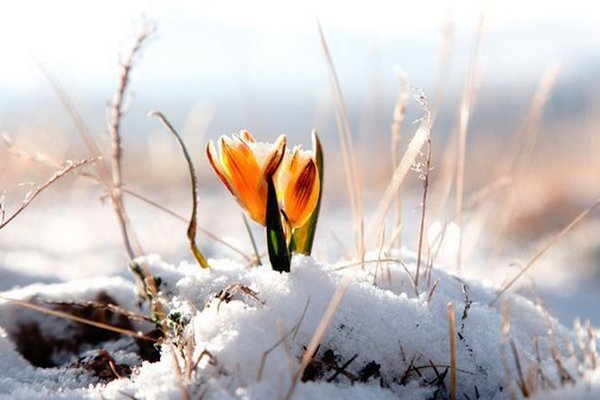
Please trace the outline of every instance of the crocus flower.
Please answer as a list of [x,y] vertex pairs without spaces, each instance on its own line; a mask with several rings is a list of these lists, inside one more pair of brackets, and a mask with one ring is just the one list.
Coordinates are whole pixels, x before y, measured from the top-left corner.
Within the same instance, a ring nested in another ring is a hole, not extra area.
[[302,226],[308,220],[316,206],[319,197],[320,185],[318,173],[315,158],[313,151],[308,150],[304,150],[297,146],[291,152],[287,152],[276,174],[275,185],[280,203],[286,218],[292,229]]
[[267,180],[273,176],[282,162],[285,153],[286,143],[286,137],[282,135],[272,144],[257,142],[248,131],[241,131],[239,135],[234,134],[231,138],[224,135],[218,140],[218,151],[211,140],[207,146],[207,155],[210,163],[223,183],[233,195],[241,206],[253,220],[260,224],[265,225],[267,197]]

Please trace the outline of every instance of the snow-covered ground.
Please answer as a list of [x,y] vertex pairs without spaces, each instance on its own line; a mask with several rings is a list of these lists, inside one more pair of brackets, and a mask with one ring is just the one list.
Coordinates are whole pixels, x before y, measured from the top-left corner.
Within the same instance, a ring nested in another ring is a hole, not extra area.
[[[441,254],[429,285],[422,281],[418,297],[410,281],[415,265],[415,255],[407,250],[384,255],[395,260],[349,267],[330,232],[343,232],[343,209],[329,206],[315,244],[315,258],[295,256],[290,274],[279,274],[267,266],[249,268],[243,256],[199,234],[199,244],[211,259],[211,271],[203,270],[191,261],[186,249],[185,224],[131,199],[129,209],[146,252],[161,254],[147,257],[152,274],[159,278],[162,303],[177,334],[174,346],[161,345],[159,362],[142,351],[140,340],[113,334],[91,343],[80,325],[0,299],[0,399],[95,398],[179,399],[184,391],[190,398],[227,399],[280,399],[286,396],[301,359],[337,290],[350,278],[350,283],[310,364],[293,393],[293,399],[447,399],[450,392],[449,302],[455,309],[456,375],[458,399],[506,399],[523,397],[523,388],[537,399],[596,398],[600,397],[600,373],[594,368],[596,337],[585,329],[572,328],[573,317],[596,318],[594,290],[598,288],[589,269],[566,264],[569,258],[553,255],[532,274],[543,301],[562,313],[560,323],[540,305],[518,294],[509,294],[493,304],[497,286],[508,271],[494,274],[485,267],[485,259],[475,252],[460,279],[450,273],[451,257]],[[0,233],[0,296],[27,300],[56,309],[73,311],[75,301],[84,317],[99,316],[81,304],[86,301],[113,302],[128,310],[148,315],[148,309],[138,307],[134,282],[127,270],[111,207],[75,190],[66,197],[41,199]],[[220,209],[218,215],[200,211],[200,224],[250,255],[251,247],[237,208],[231,199],[215,195],[200,198],[205,210]],[[149,335],[153,324],[104,312],[102,321]],[[159,199],[184,216],[188,214],[187,193],[173,192]],[[564,275],[544,273],[563,264]],[[574,287],[589,288],[562,300]],[[523,258],[534,253],[535,243],[523,251]],[[228,287],[232,289],[231,296],[217,297]],[[567,304],[584,300],[579,310]],[[531,287],[527,277],[524,291]]]
[[[546,314],[541,307],[518,295],[508,295],[500,302],[490,306],[496,291],[471,281],[464,281],[436,269],[431,279],[439,282],[433,293],[424,289],[416,297],[407,272],[396,262],[367,264],[366,268],[321,264],[312,258],[297,256],[290,274],[274,272],[268,266],[249,268],[229,259],[211,260],[212,270],[203,270],[193,263],[167,264],[157,256],[149,256],[148,260],[152,274],[161,280],[161,294],[173,320],[182,321],[179,340],[193,343],[188,354],[195,364],[187,379],[178,375],[174,363],[176,357],[184,370],[182,356],[173,357],[173,347],[162,345],[160,361],[153,363],[141,360],[133,338],[114,339],[95,345],[86,344],[74,351],[51,355],[58,366],[51,368],[35,368],[15,350],[23,338],[23,327],[37,325],[45,339],[68,339],[77,334],[71,322],[29,311],[7,302],[1,302],[0,365],[4,366],[0,384],[0,398],[65,398],[125,398],[178,399],[184,389],[192,399],[202,394],[208,399],[284,399],[302,356],[334,295],[347,276],[351,281],[320,345],[294,392],[294,399],[332,398],[337,399],[414,399],[447,398],[449,391],[450,349],[448,327],[448,304],[453,303],[455,314],[457,392],[460,398],[509,399],[515,393],[521,398],[515,353],[519,359],[523,375],[542,398],[565,398],[559,396],[586,396],[591,399],[600,395],[600,380],[597,372],[587,370],[595,344],[584,339],[581,346],[571,354],[569,348],[580,342],[576,334]],[[37,284],[1,293],[5,297],[48,301],[93,300],[103,291],[123,307],[136,310],[135,286],[130,281],[120,278],[96,278],[47,285]],[[99,349],[106,350],[120,369],[125,364],[130,370],[126,379],[104,379],[86,361],[99,355]],[[253,291],[233,290],[227,299],[219,298],[217,294],[237,283]],[[409,254],[393,254],[413,272],[415,259]],[[545,394],[550,388],[568,385],[561,381],[578,381],[561,389],[561,395]],[[146,324],[137,328],[147,332],[152,327]]]

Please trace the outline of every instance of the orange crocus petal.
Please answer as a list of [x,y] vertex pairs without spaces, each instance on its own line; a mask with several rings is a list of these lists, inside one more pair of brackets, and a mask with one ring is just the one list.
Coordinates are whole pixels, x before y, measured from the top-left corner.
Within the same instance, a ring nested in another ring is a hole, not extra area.
[[241,138],[245,141],[249,143],[254,143],[255,141],[254,137],[247,131],[246,130],[242,130],[240,133]]
[[257,222],[264,225],[265,221],[266,201],[267,192],[266,186],[260,184],[260,168],[254,155],[248,146],[244,141],[237,139],[232,140],[224,136],[219,141],[220,147],[221,161],[226,172],[230,185],[234,189],[236,198],[247,211],[251,218]]
[[279,167],[284,157],[286,145],[287,141],[285,135],[281,135],[277,140],[274,145],[272,151],[268,155],[265,160],[261,174],[261,180],[265,180],[273,176]]
[[287,217],[294,228],[302,225],[307,221],[314,209],[318,199],[320,184],[317,174],[317,169],[314,161],[310,157],[305,164],[295,155],[290,164],[290,170],[291,178],[288,186],[285,190],[285,210]]
[[230,184],[226,173],[224,170],[217,153],[216,149],[212,140],[208,144],[206,148],[206,152],[209,162],[222,182],[233,195],[236,195]]

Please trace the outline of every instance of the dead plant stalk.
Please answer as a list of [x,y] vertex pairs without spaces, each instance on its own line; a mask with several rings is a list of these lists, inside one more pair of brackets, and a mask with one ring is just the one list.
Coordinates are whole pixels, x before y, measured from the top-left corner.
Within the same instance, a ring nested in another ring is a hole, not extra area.
[[121,64],[121,68],[118,88],[115,95],[112,108],[112,116],[109,128],[111,141],[111,161],[112,179],[111,196],[113,204],[118,220],[122,237],[129,260],[131,261],[142,253],[134,251],[130,237],[130,229],[121,191],[122,183],[122,143],[120,130],[123,113],[123,104],[130,78],[130,73],[133,67],[133,62],[137,54],[141,49],[145,41],[153,31],[153,28],[145,27],[137,37],[124,63]]

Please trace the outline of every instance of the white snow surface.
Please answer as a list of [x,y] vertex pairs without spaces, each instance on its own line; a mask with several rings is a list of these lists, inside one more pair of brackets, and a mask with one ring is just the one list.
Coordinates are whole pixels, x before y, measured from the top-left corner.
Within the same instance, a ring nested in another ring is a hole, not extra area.
[[[172,266],[155,255],[147,257],[151,273],[161,279],[160,294],[168,309],[190,318],[182,336],[195,342],[194,360],[199,359],[203,351],[209,351],[213,358],[203,357],[189,380],[184,382],[176,372],[172,347],[163,344],[161,360],[155,363],[141,362],[132,349],[132,339],[126,338],[98,346],[108,351],[117,362],[132,365],[132,376],[101,384],[91,373],[75,367],[35,368],[19,354],[13,333],[25,321],[38,321],[44,334],[54,337],[69,336],[68,324],[0,299],[0,399],[180,399],[184,389],[190,398],[267,400],[284,398],[302,357],[334,294],[346,276],[351,276],[351,282],[309,368],[322,374],[315,381],[299,382],[293,393],[293,399],[448,399],[450,354],[448,318],[448,303],[454,305],[458,398],[506,399],[522,397],[517,385],[519,376],[510,343],[514,343],[524,375],[539,365],[548,384],[539,383],[535,399],[600,398],[600,371],[580,370],[581,350],[570,351],[570,341],[577,343],[576,335],[547,314],[542,307],[517,294],[508,294],[492,305],[496,292],[475,282],[461,280],[439,269],[433,269],[431,283],[438,282],[434,291],[423,281],[417,296],[408,276],[414,272],[415,258],[409,254],[395,254],[407,269],[398,262],[370,262],[361,266],[348,266],[343,263],[324,265],[310,257],[294,256],[291,273],[279,273],[266,266],[249,268],[229,259],[210,260],[211,270],[205,270],[188,261]],[[4,297],[19,299],[92,300],[101,290],[107,293],[123,307],[136,311],[135,284],[121,276],[53,284],[36,284],[0,293]],[[217,294],[232,284],[240,284],[256,292],[258,300],[240,290],[227,302],[221,302]],[[551,351],[553,346],[558,349],[568,374],[576,379],[576,383],[562,385],[558,368]],[[378,374],[365,378],[365,366],[378,366]],[[503,323],[503,310],[508,310],[508,324]]]

